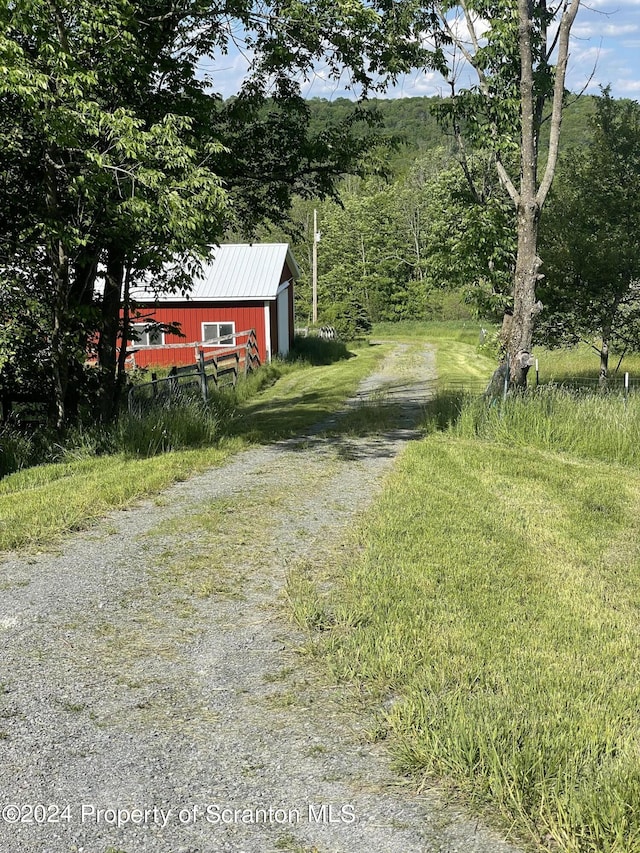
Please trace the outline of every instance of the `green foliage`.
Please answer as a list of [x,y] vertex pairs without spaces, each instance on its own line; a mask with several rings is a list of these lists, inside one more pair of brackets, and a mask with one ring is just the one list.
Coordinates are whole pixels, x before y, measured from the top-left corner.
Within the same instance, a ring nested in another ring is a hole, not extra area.
[[316,335],[312,334],[305,336],[296,336],[288,356],[288,360],[296,361],[300,360],[315,366],[326,365],[351,357],[346,344],[339,340],[324,339]]
[[[430,24],[429,13],[418,13],[410,0],[395,3],[392,15],[386,2],[287,2],[257,15],[252,3],[198,4],[169,9],[163,2],[150,6],[131,0],[108,0],[99,6],[88,2],[48,4],[42,0],[19,0],[1,9],[0,59],[3,67],[0,94],[3,122],[0,132],[0,169],[6,177],[0,202],[0,289],[24,273],[30,283],[35,315],[25,315],[25,329],[43,321],[51,377],[52,415],[59,430],[77,417],[77,391],[88,340],[95,346],[99,367],[93,407],[105,422],[114,417],[124,382],[124,356],[117,358],[118,339],[127,340],[127,328],[121,328],[120,307],[131,312],[130,285],[143,277],[159,290],[187,290],[195,267],[230,226],[249,235],[264,220],[283,220],[293,195],[331,195],[337,176],[353,168],[370,142],[360,128],[371,123],[368,110],[313,132],[309,107],[300,94],[300,81],[322,62],[335,77],[349,68],[353,85],[364,95],[417,63],[431,65],[440,59],[426,50],[422,39],[410,37]],[[225,53],[237,25],[247,34],[255,60],[237,96],[223,103],[199,72],[199,59]],[[93,292],[100,264],[105,269],[103,298],[94,301]],[[27,361],[26,355],[0,351],[0,361]]]
[[563,161],[550,206],[543,220],[543,247],[546,277],[540,289],[541,298],[546,307],[541,318],[540,339],[549,344],[560,345],[600,336],[605,347],[616,346],[620,349],[637,349],[640,345],[637,322],[640,318],[640,248],[633,236],[640,228],[640,105],[631,101],[613,101],[606,90],[597,102],[592,138],[588,145],[568,153]]
[[124,415],[120,418],[114,440],[114,445],[122,452],[140,457],[152,456],[172,451],[213,445],[219,437],[218,418],[215,405],[205,406],[201,401],[184,401],[181,405],[170,409],[159,409],[140,417]]

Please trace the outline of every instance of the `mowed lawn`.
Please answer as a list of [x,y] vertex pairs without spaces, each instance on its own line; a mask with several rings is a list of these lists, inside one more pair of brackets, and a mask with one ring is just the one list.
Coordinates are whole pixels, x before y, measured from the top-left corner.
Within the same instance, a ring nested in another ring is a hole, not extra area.
[[[640,470],[634,444],[640,418],[640,405],[617,397],[590,401],[541,392],[501,406],[460,402],[449,428],[433,428],[432,434],[409,447],[376,504],[355,534],[350,559],[313,586],[311,566],[290,584],[298,613],[323,629],[313,638],[313,649],[324,657],[336,677],[363,684],[374,712],[373,737],[386,738],[402,769],[417,773],[417,781],[444,780],[513,833],[541,850],[640,852]],[[593,418],[598,417],[598,443],[583,435]]]
[[[389,351],[390,346],[351,346],[350,358],[320,367],[302,364],[276,366],[269,386],[257,392],[241,388],[229,423],[223,423],[211,442],[204,442],[198,429],[198,443],[145,458],[145,453],[121,452],[103,456],[69,454],[62,462],[24,469],[0,479],[0,552],[16,548],[49,546],[63,534],[85,528],[112,510],[125,507],[144,497],[156,495],[174,482],[185,479],[210,467],[223,464],[231,455],[254,443],[268,442],[303,430],[336,411]],[[173,420],[166,412],[149,416],[146,423],[129,423],[125,429],[140,429],[143,446],[148,432],[156,433],[160,427],[171,430]]]

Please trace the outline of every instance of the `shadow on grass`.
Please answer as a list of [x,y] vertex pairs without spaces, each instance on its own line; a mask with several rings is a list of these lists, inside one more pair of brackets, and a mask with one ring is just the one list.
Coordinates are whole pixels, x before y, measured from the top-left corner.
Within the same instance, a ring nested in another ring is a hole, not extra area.
[[429,398],[436,392],[434,383],[410,385],[375,390],[344,403],[340,408],[322,402],[324,398],[321,393],[312,392],[281,400],[245,405],[238,420],[231,427],[231,434],[243,437],[255,443],[268,444],[279,441],[289,450],[304,450],[313,444],[333,447],[340,459],[351,460],[395,455],[397,451],[396,443],[417,440],[425,434],[424,425],[433,402]]
[[315,366],[325,366],[343,360],[354,358],[355,354],[349,351],[344,341],[328,340],[315,336],[302,337],[296,336],[291,350],[287,358],[288,362],[300,360]]
[[480,394],[458,389],[445,389],[438,392],[427,404],[425,408],[424,429],[426,433],[443,432],[453,428],[460,418],[464,406],[472,399],[476,399]]

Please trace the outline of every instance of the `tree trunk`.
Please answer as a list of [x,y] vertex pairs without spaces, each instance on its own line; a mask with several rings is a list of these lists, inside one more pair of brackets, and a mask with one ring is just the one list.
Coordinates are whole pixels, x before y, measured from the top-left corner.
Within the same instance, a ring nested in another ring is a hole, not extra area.
[[54,396],[53,407],[54,426],[58,432],[62,432],[66,424],[66,398],[69,368],[66,348],[67,340],[66,328],[67,310],[68,280],[69,271],[68,260],[62,241],[57,240],[49,247],[49,255],[52,273],[53,289],[51,352]]
[[109,422],[114,416],[118,408],[117,393],[117,341],[120,328],[120,314],[122,287],[125,265],[124,252],[118,247],[110,247],[107,256],[104,291],[103,295],[101,325],[97,351],[100,374],[100,418],[102,422]]
[[609,329],[603,329],[600,353],[599,388],[602,390],[606,388],[608,377],[609,345],[610,331]]
[[67,422],[75,421],[79,418],[81,401],[86,396],[87,380],[85,363],[91,344],[95,344],[93,337],[96,319],[93,313],[93,295],[97,273],[97,263],[98,251],[95,246],[88,246],[73,264],[73,274],[69,276],[69,296],[68,301],[69,321],[74,332],[69,339],[73,351],[68,358],[69,369],[65,400],[65,410]]
[[[51,314],[52,323],[51,340],[51,358],[53,378],[53,419],[56,430],[61,433],[66,423],[66,413],[65,402],[68,380],[67,335],[66,327],[69,289],[69,259],[63,240],[59,237],[51,237],[47,247],[47,252],[51,276],[52,289]],[[45,186],[47,211],[53,223],[59,219],[56,165],[51,151],[46,153],[45,160]]]
[[116,411],[118,414],[127,382],[126,371],[127,348],[130,330],[130,307],[131,265],[127,262],[124,273],[122,297],[122,316],[120,332],[121,336],[121,343],[119,352],[117,358],[117,371],[115,391]]
[[539,305],[536,301],[536,286],[538,278],[538,272],[541,261],[537,254],[538,228],[540,209],[534,200],[519,206],[518,213],[518,243],[515,275],[513,312],[509,325],[509,336],[506,343],[511,365],[511,384],[520,387],[526,386],[527,374],[532,362],[531,355],[535,315],[539,312]]

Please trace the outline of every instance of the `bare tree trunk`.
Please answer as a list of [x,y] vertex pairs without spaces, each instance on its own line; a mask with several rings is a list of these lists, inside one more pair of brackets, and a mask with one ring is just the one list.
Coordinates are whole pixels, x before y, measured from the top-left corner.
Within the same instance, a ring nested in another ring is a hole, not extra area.
[[549,149],[543,177],[539,183],[537,174],[539,137],[542,103],[535,90],[534,55],[532,40],[533,22],[533,8],[530,0],[518,0],[519,32],[521,129],[520,152],[520,189],[511,181],[499,158],[497,164],[500,177],[516,206],[518,237],[514,291],[513,315],[509,325],[509,337],[506,344],[511,366],[511,384],[525,388],[529,368],[532,362],[531,353],[535,317],[543,308],[536,300],[536,289],[541,261],[537,254],[539,217],[554,177],[557,162],[570,31],[579,7],[579,0],[565,0],[556,41],[558,53],[555,75],[551,117]]
[[531,354],[534,328],[534,318],[541,308],[536,301],[536,287],[541,260],[537,255],[537,246],[539,211],[536,202],[531,202],[527,205],[521,205],[518,211],[518,243],[515,276],[513,311],[509,324],[509,331],[506,346],[510,358],[511,372],[510,380],[513,385],[522,387],[526,385],[528,371],[532,362]]
[[[534,319],[542,307],[536,300],[536,289],[541,261],[537,254],[539,217],[554,178],[558,154],[570,34],[581,0],[563,0],[551,10],[545,0],[517,0],[519,72],[520,142],[520,180],[511,177],[501,158],[501,132],[498,122],[490,122],[489,134],[494,150],[498,175],[517,211],[518,239],[512,313],[505,314],[502,333],[503,344],[510,356],[511,384],[525,387],[530,364]],[[439,15],[443,29],[461,54],[476,71],[481,92],[490,103],[496,97],[484,64],[480,60],[483,33],[476,27],[482,17],[475,14],[464,0],[459,0],[466,26],[464,39],[451,23],[446,12],[451,5],[444,6]],[[551,79],[553,83],[548,153],[542,177],[538,183],[538,144],[543,108],[548,98]],[[454,119],[454,134],[457,138],[463,168],[472,189],[473,184],[466,160],[461,132]],[[548,36],[551,22],[559,18],[559,27],[551,40]],[[544,85],[536,85],[539,77]]]
[[68,260],[61,241],[55,241],[49,250],[52,273],[54,294],[53,299],[51,346],[51,352],[54,398],[53,403],[55,428],[60,433],[66,425],[66,396],[68,381],[68,362],[66,350],[66,334],[68,275]]
[[122,317],[120,330],[121,340],[117,361],[117,373],[115,394],[116,406],[116,414],[120,411],[120,407],[123,401],[123,394],[126,388],[127,381],[126,370],[127,350],[130,331],[130,299],[131,277],[131,265],[128,260],[125,267],[123,283],[122,302]]
[[[68,381],[68,365],[66,349],[67,337],[66,327],[69,289],[69,259],[62,239],[53,237],[47,248],[47,252],[51,274],[52,290],[52,313],[51,356],[53,379],[53,419],[56,430],[60,432],[64,429],[66,421],[65,401]],[[54,222],[58,214],[58,203],[57,180],[55,163],[51,154],[47,153],[45,160],[46,188],[46,202],[49,215]]]

